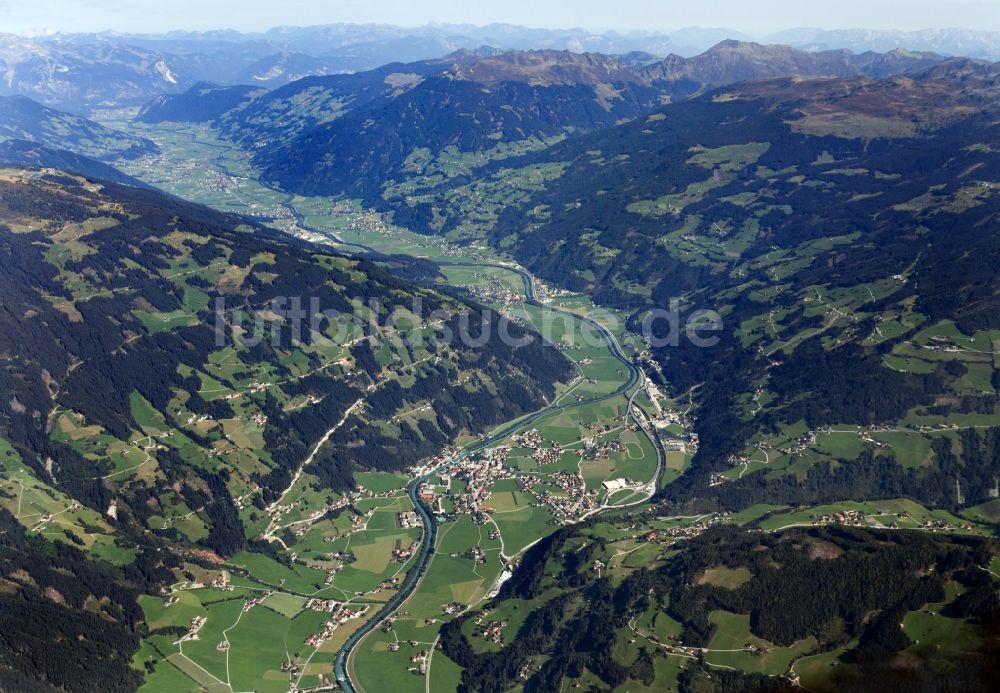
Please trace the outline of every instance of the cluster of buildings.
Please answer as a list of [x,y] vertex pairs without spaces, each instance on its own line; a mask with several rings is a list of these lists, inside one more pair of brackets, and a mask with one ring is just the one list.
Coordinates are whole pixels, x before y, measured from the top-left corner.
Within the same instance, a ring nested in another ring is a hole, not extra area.
[[324,642],[332,637],[335,630],[340,626],[350,620],[362,616],[370,608],[366,605],[355,611],[343,604],[338,603],[331,612],[331,619],[325,622],[318,633],[308,636],[304,641],[305,644],[313,647],[318,647]]
[[[658,407],[652,417],[653,431],[666,451],[677,451],[693,455],[697,453],[699,445],[699,436],[692,431],[693,423],[693,417],[685,412],[681,412],[671,409]],[[684,433],[676,434],[666,430],[672,426],[682,428]]]
[[624,452],[625,448],[620,435],[614,438],[606,440],[602,440],[598,437],[589,437],[583,440],[583,447],[580,452],[582,459],[587,460],[607,459],[613,454]]
[[507,465],[509,454],[509,448],[500,446],[469,457],[459,462],[451,468],[451,476],[466,483],[466,492],[458,494],[449,494],[457,514],[478,515],[486,509],[482,504],[489,498],[491,487],[499,480],[512,478],[513,472]]
[[[682,412],[669,407],[665,407],[661,405],[652,417],[656,426],[659,428],[668,426],[675,423],[685,429],[690,428],[694,418],[688,411]],[[654,391],[659,395],[659,390]]]
[[[388,490],[377,493],[359,485],[355,491],[347,492],[333,502],[312,512],[304,521],[298,522],[291,528],[293,533],[297,536],[301,536],[307,533],[312,525],[320,520],[328,514],[352,505],[363,499],[381,498],[393,496],[396,491]],[[273,525],[280,524],[282,517],[294,509],[294,502],[285,504],[269,506],[266,511]],[[354,530],[358,529],[364,526],[364,517],[354,517]],[[300,499],[298,503],[305,502]],[[334,541],[331,537],[328,541]]]
[[[148,452],[167,449],[165,445],[153,441],[151,435],[150,442],[143,446],[143,451]],[[172,437],[174,431],[166,431],[158,436],[163,439]]]
[[267,416],[261,413],[256,413],[251,416],[250,420],[257,425],[263,428],[267,424],[268,420]]
[[712,473],[710,477],[709,483],[709,487],[716,487],[731,481],[730,479],[718,473]]
[[[213,167],[205,166],[193,159],[184,161],[173,161],[167,162],[161,154],[149,154],[121,164],[128,169],[130,174],[144,180],[149,176],[156,178],[166,175],[167,183],[194,182],[203,193],[226,193],[238,187],[239,179],[225,174]],[[271,214],[255,205],[248,205],[245,214],[262,218],[270,218]]]
[[400,528],[406,529],[416,527],[420,527],[421,525],[419,517],[417,513],[412,511],[403,512],[397,513],[397,522]]
[[644,378],[644,386],[647,396],[654,408],[656,415],[664,412],[660,401],[666,399],[665,397],[650,378]]
[[322,612],[333,612],[341,604],[337,600],[328,599],[311,598],[305,603],[305,608],[310,610]]
[[[692,524],[657,530],[652,541],[668,547],[680,542],[696,538],[709,529],[723,523],[730,514],[728,513],[717,514],[703,520],[698,520]],[[651,540],[648,532],[645,536],[647,542]]]
[[389,235],[389,229],[380,215],[372,213],[366,214],[354,215],[348,225],[349,230],[361,232],[361,231],[383,235]]
[[539,501],[550,509],[555,517],[564,521],[573,521],[599,507],[599,497],[597,491],[587,491],[583,475],[560,471],[547,478],[547,483],[553,484],[566,494],[565,496],[554,494],[544,489],[538,496]]
[[492,608],[487,606],[482,609],[475,617],[473,621],[475,625],[480,626],[489,616],[492,612]]
[[[821,515],[813,520],[812,525],[835,525],[862,526],[867,523],[868,517],[864,512],[854,509],[845,509],[833,513]],[[924,529],[933,532],[950,530],[955,528],[945,520],[939,519],[928,519],[920,526]],[[909,519],[909,513],[903,511],[895,514],[896,519]],[[965,530],[970,530],[974,527],[969,523],[963,523],[959,528]],[[894,520],[887,525],[890,529],[896,529],[900,526]]]
[[[354,496],[359,494],[353,492],[344,495],[330,504],[314,511],[302,522],[296,524],[289,529],[297,536],[302,536],[308,532],[312,524],[317,522],[329,513],[351,505],[354,501]],[[268,508],[268,514],[273,524],[280,524],[281,518],[295,507],[292,503]]]
[[564,297],[574,295],[570,291],[554,287],[546,283],[535,277],[534,282],[534,291],[536,299],[543,303],[547,303],[558,297]]
[[616,479],[609,479],[602,482],[602,487],[610,494],[623,490],[640,488],[643,484],[634,482],[628,478],[620,478]]
[[435,457],[431,458],[423,465],[416,465],[409,469],[409,473],[413,476],[419,477],[449,464],[457,453],[457,449],[452,447],[447,447]]
[[862,525],[866,521],[866,516],[858,510],[849,509],[830,514],[825,514],[815,519],[812,524],[814,525],[837,524],[856,526]]
[[[661,643],[655,635],[649,635],[648,639],[657,644],[668,654],[682,655],[691,658],[700,658],[711,651],[707,648],[695,647],[679,644],[673,644]],[[755,656],[763,656],[769,654],[769,650],[747,641],[742,648],[737,651],[748,653]],[[676,640],[674,636],[667,636],[671,640]]]
[[302,674],[302,667],[297,663],[293,661],[286,661],[281,664],[281,671],[289,675],[290,684],[289,693],[325,693],[331,691],[336,691],[341,689],[340,684],[331,679],[331,675],[326,673],[318,673],[319,684],[308,687],[299,687],[296,682]]
[[429,654],[425,649],[410,657],[411,664],[415,665],[408,668],[408,672],[422,676],[426,675],[427,671],[427,662],[429,658]]
[[190,623],[188,632],[177,641],[174,643],[175,645],[189,640],[195,640],[199,639],[198,633],[207,621],[207,617],[201,616],[194,616]]
[[794,455],[803,453],[811,446],[816,444],[817,440],[816,432],[810,431],[777,449],[778,452],[785,455]]
[[516,446],[520,448],[531,449],[536,449],[540,448],[545,444],[537,428],[514,435],[513,441]]
[[[216,447],[208,451],[208,456],[213,458],[218,457],[229,456],[239,451],[233,446],[226,446],[224,447]],[[243,510],[245,501],[242,499],[234,499],[238,509]]]
[[521,301],[521,295],[495,276],[490,274],[475,274],[476,278],[484,280],[484,283],[468,286],[467,290],[476,300],[488,304],[498,304],[505,307]]
[[[943,520],[938,519],[936,520],[927,520],[923,523],[922,527],[933,532],[953,529],[952,525]],[[972,530],[974,526],[970,523],[963,523],[958,527],[963,530]]]
[[477,564],[486,564],[486,554],[479,545],[468,548],[463,555],[466,558],[473,561]]
[[503,633],[506,623],[498,621],[490,621],[476,630],[476,635],[487,641],[497,643],[501,643],[503,639]]
[[535,448],[531,458],[539,464],[553,464],[558,462],[561,458],[563,453],[563,449],[560,443],[553,441],[549,447],[539,447]]
[[[538,504],[549,508],[557,521],[572,522],[600,507],[601,492],[597,489],[588,491],[584,477],[579,472],[560,470],[542,475],[522,472],[508,463],[512,447],[499,446],[456,460],[454,450],[446,451],[423,466],[411,469],[417,477],[445,467],[447,472],[440,472],[442,482],[439,489],[434,483],[424,483],[418,490],[419,498],[429,504],[435,504],[439,513],[444,513],[442,499],[447,498],[453,513],[472,515],[478,524],[488,524],[495,509],[488,504],[492,489],[499,480],[516,479],[521,490],[535,496]],[[612,438],[607,435],[616,429],[612,423],[590,425],[593,436],[584,439],[578,453],[582,459],[607,459],[613,454],[625,452],[626,448],[621,435]],[[514,448],[532,450],[532,459],[539,464],[552,464],[559,461],[567,449],[557,441],[546,441],[536,428],[514,434],[511,444]],[[605,491],[638,488],[642,485],[623,478],[604,483]],[[397,513],[399,526],[406,528],[420,525],[416,513]],[[684,415],[661,410],[658,419],[668,423],[684,420]],[[623,416],[615,422],[622,432],[639,430],[637,425],[624,422]],[[451,478],[464,482],[464,489],[453,493]],[[397,558],[404,563],[412,554],[408,553]],[[490,538],[496,538],[500,533],[491,529]],[[692,441],[690,436],[684,440],[685,448]]]
[[243,612],[247,612],[256,606],[260,605],[268,597],[272,594],[272,591],[268,591],[259,596],[252,598],[246,600],[242,608]]
[[215,576],[210,584],[212,588],[228,591],[234,591],[234,586],[230,584],[231,576],[228,570],[222,570],[219,574]]
[[418,544],[413,544],[406,548],[398,547],[394,548],[392,553],[393,559],[396,563],[404,564],[418,551]]
[[[826,435],[841,434],[845,435],[854,434],[859,436],[863,442],[876,448],[882,449],[891,447],[889,443],[875,438],[875,434],[895,431],[894,426],[880,425],[873,425],[856,431],[850,430],[835,430],[829,426],[810,431],[774,449],[780,454],[789,456],[802,454],[817,443],[817,435],[822,434]],[[743,464],[750,461],[748,455],[732,455],[729,460],[734,465]],[[916,430],[926,431],[933,430],[932,427],[917,427]],[[763,449],[768,446],[763,442],[757,444],[757,449]],[[947,429],[951,426],[941,425],[935,429]]]
[[[585,481],[581,475],[560,470],[544,476],[521,473],[507,464],[511,448],[499,446],[468,457],[455,463],[449,470],[450,476],[465,482],[465,491],[452,493],[449,486],[442,485],[442,491],[452,503],[455,513],[472,515],[478,524],[489,524],[489,515],[496,511],[489,503],[492,488],[498,481],[517,478],[520,489],[534,495],[539,504],[549,507],[557,518],[571,521],[599,506],[597,491],[587,492]],[[562,451],[562,446],[540,447],[544,443],[536,430],[517,435],[514,444],[550,454],[557,460]],[[421,487],[419,494],[422,500],[429,503],[437,501],[440,508],[442,497],[435,486],[426,484]],[[495,529],[490,531],[491,539],[499,536]],[[551,486],[558,488],[562,493],[552,493]],[[550,488],[535,490],[539,484]]]

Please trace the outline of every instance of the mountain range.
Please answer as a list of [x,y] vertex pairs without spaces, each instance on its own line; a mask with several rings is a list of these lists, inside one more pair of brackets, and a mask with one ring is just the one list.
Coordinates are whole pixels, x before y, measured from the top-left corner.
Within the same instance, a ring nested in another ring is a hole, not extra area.
[[38,142],[56,149],[68,150],[87,157],[101,159],[133,158],[156,152],[156,146],[149,140],[105,127],[84,117],[49,108],[23,96],[0,97],[0,141],[7,139],[18,139]]
[[[923,330],[951,321],[969,336],[987,328],[995,310],[996,249],[989,221],[996,217],[997,64],[897,50],[890,53],[810,52],[726,40],[694,59],[673,57],[637,67],[611,56],[540,51],[477,55],[466,53],[344,77],[311,78],[269,93],[250,95],[213,122],[219,133],[246,148],[269,183],[298,194],[358,197],[406,228],[460,242],[490,241],[546,280],[635,312],[636,317],[677,297],[691,310],[710,306],[727,316],[724,368],[718,368],[719,349],[653,348],[652,357],[674,389],[693,388],[707,371],[719,374],[698,390],[705,414],[699,425],[703,447],[698,468],[669,490],[690,502],[697,488],[752,451],[753,441],[804,416],[807,426],[892,425],[913,412],[975,408],[996,394],[995,378],[973,385],[963,367],[910,372],[891,358],[936,335]],[[912,477],[885,458],[881,478],[864,479],[862,497],[901,493],[902,487],[935,505],[952,506],[946,465]],[[753,493],[783,502],[822,501],[844,494],[837,482],[788,489],[755,474],[712,493],[723,506],[737,510]],[[966,498],[987,499],[992,471],[965,478]],[[146,108],[141,117],[153,121],[169,101]],[[747,407],[763,398],[773,401],[747,420]]]
[[807,50],[826,50],[842,48],[858,52],[874,51],[887,52],[898,48],[915,51],[935,52],[954,57],[966,57],[995,61],[1000,59],[997,40],[998,36],[996,31],[968,29],[931,29],[915,31],[875,30],[833,30],[809,28],[798,28],[768,34],[765,38],[768,42],[784,43]]
[[457,178],[395,203],[410,226],[456,238],[488,238],[544,278],[635,312],[636,327],[648,311],[677,299],[691,311],[710,307],[725,317],[721,345],[709,350],[670,342],[651,349],[674,391],[699,388],[701,450],[696,468],[665,493],[684,505],[694,496],[717,496],[722,506],[735,511],[750,502],[816,502],[853,495],[871,498],[905,493],[940,507],[989,500],[1000,459],[986,465],[964,464],[958,502],[952,485],[961,456],[908,472],[888,456],[821,478],[755,474],[710,490],[709,479],[754,454],[755,445],[803,418],[809,429],[845,425],[899,426],[907,416],[945,416],[950,412],[993,409],[1000,384],[986,356],[981,382],[969,380],[972,366],[947,366],[936,358],[916,364],[952,326],[965,336],[991,330],[997,310],[998,252],[993,222],[1000,212],[997,121],[998,66],[959,59],[912,77],[824,79],[784,78],[737,84],[664,108],[628,124],[566,140],[542,151],[499,163],[471,178]]
[[852,31],[836,32],[805,29],[752,37],[732,29],[684,29],[667,33],[598,33],[580,29],[552,30],[498,24],[481,27],[462,25],[438,25],[409,29],[381,25],[338,25],[276,28],[262,33],[242,34],[234,31],[178,32],[156,35],[118,34],[62,34],[28,37],[0,33],[0,94],[20,94],[61,109],[82,113],[111,106],[139,104],[163,93],[177,93],[204,81],[225,85],[244,84],[274,88],[303,77],[369,70],[390,63],[433,59],[460,49],[474,51],[486,45],[494,50],[565,50],[613,55],[644,54],[661,59],[672,54],[691,58],[723,40],[757,41],[815,51],[848,49],[856,53],[902,50],[989,59],[1000,58],[995,46],[1000,45],[996,33],[956,29],[919,32]]
[[15,165],[33,169],[52,169],[77,173],[89,178],[137,187],[150,187],[141,181],[122,172],[117,168],[105,162],[78,154],[70,150],[51,147],[32,141],[17,139],[2,139],[0,143],[0,165]]
[[570,135],[599,130],[646,114],[665,103],[691,97],[717,87],[741,81],[791,75],[829,78],[914,73],[944,61],[939,55],[904,52],[855,54],[845,51],[811,53],[785,47],[726,41],[691,59],[675,56],[639,66],[614,56],[563,51],[456,52],[441,59],[383,66],[376,70],[348,75],[307,78],[270,92],[236,88],[197,88],[182,95],[161,97],[142,108],[137,119],[148,124],[171,119],[204,120],[210,117],[219,133],[250,151],[267,179],[287,189],[312,194],[352,193],[373,204],[404,189],[409,196],[444,179],[529,151]]

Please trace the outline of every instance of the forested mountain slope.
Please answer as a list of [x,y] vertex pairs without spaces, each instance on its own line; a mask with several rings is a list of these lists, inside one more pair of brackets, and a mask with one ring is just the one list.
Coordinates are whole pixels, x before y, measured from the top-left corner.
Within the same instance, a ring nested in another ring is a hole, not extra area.
[[181,94],[168,94],[159,96],[143,106],[135,117],[138,122],[157,123],[166,121],[209,122],[259,96],[265,93],[265,90],[249,86],[222,86],[207,82],[200,82]]
[[[103,690],[102,677],[124,690],[136,686],[137,674],[126,673],[140,619],[134,596],[176,579],[169,571],[183,559],[219,561],[265,536],[270,520],[264,510],[299,480],[297,491],[334,497],[355,487],[355,470],[397,471],[437,454],[454,440],[541,407],[572,369],[556,349],[536,338],[517,350],[500,341],[496,315],[397,280],[374,265],[286,241],[231,217],[154,192],[65,174],[10,168],[0,171],[0,355],[0,464],[0,521],[6,524],[0,554],[6,634],[21,633],[51,644],[32,646],[8,637],[0,648],[0,674],[17,690],[19,671],[43,672],[53,686],[76,690]],[[74,644],[48,663],[25,668],[15,652],[41,657],[62,638]],[[40,564],[48,554],[69,578],[50,575]],[[115,622],[99,636],[92,631],[103,612]],[[61,628],[40,633],[38,622],[62,621]],[[304,326],[288,310],[301,298]],[[109,647],[92,650],[98,637],[109,639]],[[526,336],[522,328],[510,324],[511,336]],[[308,476],[297,474],[308,459]],[[458,314],[468,310],[465,328]]]
[[46,107],[24,96],[0,96],[0,140],[13,139],[33,141],[53,148],[71,151],[84,156],[100,159],[133,158],[155,152],[156,146],[148,140],[107,128],[87,118]]
[[73,172],[88,177],[136,187],[150,187],[146,184],[122,172],[110,164],[69,151],[26,140],[10,139],[0,141],[0,164],[12,164],[37,169],[47,168]]
[[215,129],[251,152],[265,179],[285,189],[305,194],[333,194],[360,197],[371,206],[408,197],[453,179],[461,179],[494,162],[541,149],[563,138],[604,129],[646,114],[665,103],[682,100],[724,84],[776,76],[840,77],[910,73],[937,64],[942,58],[932,54],[893,53],[855,55],[845,51],[810,53],[786,47],[727,41],[690,60],[675,56],[646,65],[615,56],[545,50],[476,53],[463,50],[435,60],[385,66],[364,73],[307,78],[266,94],[248,92],[240,97],[238,90],[193,90],[185,95],[164,97],[146,106],[138,118],[146,123],[167,120],[200,120],[234,96],[231,110],[214,116]]
[[[290,137],[284,133],[271,144],[258,138],[253,141],[255,157],[266,178],[287,189],[309,194],[343,194],[362,197],[368,204],[379,204],[383,199],[408,196],[454,177],[461,177],[490,162],[544,146],[553,139],[600,130],[647,113],[663,103],[680,100],[719,85],[772,76],[850,76],[867,74],[869,69],[903,72],[935,64],[937,55],[901,56],[896,60],[877,61],[843,52],[812,54],[783,47],[771,47],[727,41],[690,60],[675,57],[638,69],[610,56],[546,51],[511,52],[485,57],[463,54],[437,62],[447,69],[377,98],[361,108],[347,104],[344,115]],[[227,131],[245,144],[250,144],[242,131]]]
[[[448,233],[455,239],[488,237],[542,277],[634,311],[636,330],[650,308],[665,308],[677,297],[686,313],[708,307],[723,316],[719,345],[702,350],[686,341],[651,347],[651,356],[676,394],[691,391],[701,403],[701,449],[695,470],[665,492],[679,503],[712,496],[731,509],[757,501],[796,502],[907,495],[952,509],[989,501],[1000,466],[994,441],[999,380],[996,366],[1000,239],[995,230],[1000,206],[1000,168],[995,65],[958,60],[912,78],[815,80],[785,79],[740,84],[682,103],[610,130],[568,140],[538,154],[495,166],[491,174],[443,185],[428,195],[409,197],[396,217],[429,233]],[[964,430],[962,440],[933,431],[951,427]],[[857,443],[834,442],[837,436],[855,435]]]
[[[875,531],[852,528],[798,528],[776,533],[732,527],[715,527],[684,543],[681,551],[656,546],[671,539],[633,537],[622,523],[600,522],[557,532],[534,547],[498,596],[482,608],[448,623],[441,631],[441,651],[463,668],[459,691],[547,691],[570,687],[698,692],[815,690],[819,691],[986,690],[997,673],[997,638],[1000,604],[991,577],[981,568],[997,550],[994,540],[906,531]],[[614,559],[628,545],[648,558],[652,565]],[[503,647],[493,647],[482,632],[503,623]],[[931,623],[950,629],[951,637],[925,628]]]

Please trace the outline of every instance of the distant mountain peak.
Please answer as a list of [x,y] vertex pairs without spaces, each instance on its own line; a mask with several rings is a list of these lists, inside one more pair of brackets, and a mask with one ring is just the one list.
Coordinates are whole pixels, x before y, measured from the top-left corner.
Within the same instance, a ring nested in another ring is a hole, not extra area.
[[539,49],[541,50],[507,51],[487,56],[466,55],[447,71],[450,77],[486,84],[491,84],[504,81],[524,81],[534,84],[599,84],[613,81],[624,82],[642,82],[641,76],[617,57],[596,53],[580,53],[563,50]]
[[761,44],[749,41],[734,39],[724,39],[711,48],[707,52],[725,49],[739,48],[748,46],[763,47]]
[[488,45],[482,45],[474,49],[461,48],[450,53],[444,56],[443,60],[464,60],[474,58],[482,58],[499,56],[508,50]]
[[926,80],[941,80],[954,82],[960,85],[967,93],[978,94],[982,97],[996,99],[1000,90],[1000,63],[993,63],[985,61],[965,58],[958,58],[943,62],[922,73],[919,77]]
[[699,55],[687,59],[674,55],[644,68],[643,72],[655,83],[673,83],[680,86],[676,96],[690,96],[716,87],[747,81],[798,76],[807,78],[828,77],[840,78],[862,76],[883,77],[895,74],[912,74],[942,62],[945,57],[931,53],[919,53],[901,50],[885,53],[869,52],[858,56],[846,49],[823,51],[806,51],[786,45],[767,45],[750,41],[726,39]]

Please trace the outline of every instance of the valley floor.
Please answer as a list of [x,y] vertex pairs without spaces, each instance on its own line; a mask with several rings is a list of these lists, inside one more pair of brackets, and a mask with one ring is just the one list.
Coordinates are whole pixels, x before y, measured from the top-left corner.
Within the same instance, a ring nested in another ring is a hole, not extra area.
[[[442,625],[470,611],[488,628],[476,630],[476,648],[493,652],[509,642],[529,610],[505,603],[503,614],[481,612],[529,548],[558,528],[601,513],[635,512],[637,521],[603,522],[588,531],[605,533],[606,548],[593,567],[620,578],[639,568],[662,564],[681,544],[720,524],[742,525],[763,532],[822,525],[915,529],[928,532],[990,535],[999,510],[988,506],[959,517],[901,500],[794,508],[760,505],[739,513],[660,518],[649,512],[652,493],[682,476],[696,450],[685,401],[671,401],[646,387],[631,365],[643,347],[624,328],[624,316],[595,306],[587,297],[564,294],[535,282],[520,268],[481,244],[462,247],[395,228],[351,202],[289,196],[259,184],[242,151],[215,139],[207,128],[175,125],[141,128],[141,134],[157,142],[163,154],[127,164],[127,173],[185,198],[265,220],[286,232],[350,252],[367,249],[437,261],[449,285],[465,287],[471,296],[540,331],[572,360],[579,376],[540,413],[503,425],[483,439],[470,439],[408,475],[358,474],[357,481],[365,491],[331,515],[326,501],[309,488],[306,464],[259,531],[282,545],[288,564],[249,552],[176,586],[162,598],[144,597],[143,606],[151,631],[134,663],[156,665],[143,690],[286,691],[334,685],[342,662],[354,690],[423,692],[456,689],[462,669],[436,648]],[[631,624],[630,649],[640,640],[666,655],[655,663],[657,684],[676,681],[679,670],[701,658],[711,667],[822,681],[836,653],[815,653],[809,641],[782,648],[751,637],[747,616],[716,610],[710,617],[719,630],[708,647],[690,651],[670,643],[681,627],[664,616],[639,615]],[[923,434],[909,431],[795,431],[757,442],[718,484],[757,470],[789,465],[779,450],[799,438],[822,450],[853,445],[855,439]],[[934,609],[907,614],[902,628],[917,637],[933,630]],[[24,486],[13,488],[20,512],[38,511]],[[586,338],[593,320],[607,328],[609,339],[599,345]],[[739,585],[741,576],[721,570],[704,579]],[[575,684],[601,683],[586,671]],[[412,500],[416,495],[430,512],[428,520]],[[435,540],[427,558],[420,554],[430,535]],[[420,407],[402,415],[419,421]],[[916,457],[928,445],[916,440]]]

